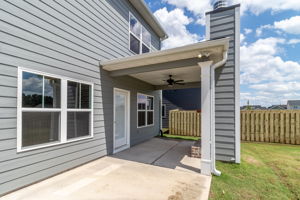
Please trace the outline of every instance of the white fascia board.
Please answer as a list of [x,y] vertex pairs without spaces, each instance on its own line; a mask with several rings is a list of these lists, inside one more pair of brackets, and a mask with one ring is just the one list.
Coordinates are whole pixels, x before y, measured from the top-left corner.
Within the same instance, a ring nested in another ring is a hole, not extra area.
[[102,66],[104,70],[111,71],[119,70],[124,69],[154,64],[157,64],[165,62],[169,62],[183,59],[187,59],[197,57],[203,51],[209,48],[220,48],[221,55],[224,51],[228,50],[230,38],[221,38],[223,39],[212,40],[184,46],[150,53],[121,58],[105,61],[100,62],[100,66]]

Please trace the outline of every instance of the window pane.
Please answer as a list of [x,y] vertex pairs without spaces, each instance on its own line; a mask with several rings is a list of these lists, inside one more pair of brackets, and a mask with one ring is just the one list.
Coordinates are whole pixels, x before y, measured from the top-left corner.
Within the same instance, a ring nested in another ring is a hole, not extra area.
[[142,45],[142,53],[146,53],[150,52],[150,49],[146,46],[143,44]]
[[139,94],[137,96],[138,110],[145,110],[146,109],[147,97],[145,95]]
[[130,35],[130,50],[137,54],[141,53],[140,52],[140,41],[137,39],[131,34]]
[[68,112],[67,119],[67,139],[77,138],[78,137],[86,136],[90,135],[90,112]]
[[142,41],[148,46],[150,46],[151,42],[151,36],[149,32],[143,27],[142,30]]
[[147,125],[152,125],[153,123],[153,111],[151,111],[149,112],[148,110],[147,115]]
[[91,101],[90,97],[91,91],[91,87],[90,85],[82,84],[81,85],[81,108],[87,109],[90,108],[90,101]]
[[47,108],[60,108],[61,86],[61,82],[60,79],[57,79],[49,77],[45,77],[44,80],[44,107]]
[[146,112],[144,111],[138,111],[138,127],[145,126],[146,124]]
[[22,89],[22,105],[23,107],[40,108],[42,107],[42,101],[43,83],[43,76],[41,76],[36,74],[25,72],[23,72]]
[[153,97],[149,97],[148,95],[147,100],[147,110],[153,110]]
[[131,15],[130,16],[130,31],[132,32],[140,39],[141,30],[141,26],[139,22]]
[[24,147],[41,144],[59,141],[60,119],[60,113],[54,112],[23,112],[22,115],[22,147]]
[[162,117],[166,117],[166,105],[162,105],[162,112],[161,110],[162,114]]
[[79,85],[81,84],[74,82],[68,81],[68,87],[67,91],[68,99],[68,108],[79,108]]

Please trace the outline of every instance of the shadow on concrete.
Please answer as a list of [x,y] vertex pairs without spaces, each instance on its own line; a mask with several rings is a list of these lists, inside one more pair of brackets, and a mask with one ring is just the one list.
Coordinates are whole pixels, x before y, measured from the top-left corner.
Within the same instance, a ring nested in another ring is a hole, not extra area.
[[194,142],[195,141],[191,141],[172,139],[158,138],[154,138],[150,140],[132,147],[131,148],[111,156],[111,157],[147,164],[168,168],[185,171],[195,172],[200,173],[200,158],[194,158],[190,157],[190,149]]

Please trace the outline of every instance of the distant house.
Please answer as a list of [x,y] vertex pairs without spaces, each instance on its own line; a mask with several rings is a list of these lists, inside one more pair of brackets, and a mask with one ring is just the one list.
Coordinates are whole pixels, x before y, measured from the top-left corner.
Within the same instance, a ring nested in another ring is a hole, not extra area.
[[240,109],[243,110],[266,110],[267,108],[260,105],[244,105],[243,107],[242,105]]
[[287,109],[287,105],[273,105],[269,107],[268,108],[268,109],[275,110],[286,110]]
[[300,109],[300,100],[288,100],[287,103],[287,109],[291,109],[295,110],[296,109]]

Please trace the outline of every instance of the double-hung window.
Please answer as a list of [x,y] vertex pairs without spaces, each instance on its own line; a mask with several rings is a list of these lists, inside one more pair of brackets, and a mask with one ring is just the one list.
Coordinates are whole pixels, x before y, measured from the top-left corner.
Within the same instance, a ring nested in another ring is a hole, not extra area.
[[92,125],[93,112],[92,107],[92,98],[93,84],[75,80],[63,77],[25,69],[19,67],[18,84],[18,126],[17,147],[18,151],[24,151],[64,143],[75,140],[82,139],[93,136]]
[[151,35],[144,26],[142,26],[140,22],[130,13],[129,16],[129,24],[130,22],[129,30],[130,50],[135,53],[138,54],[146,53],[150,52],[151,46]]
[[137,113],[138,117],[137,118],[138,124],[137,124],[139,128],[142,127],[150,126],[154,124],[154,97],[152,96],[142,94],[138,94],[137,97]]
[[68,102],[67,107],[68,107],[67,111],[67,139],[71,139],[79,137],[87,136],[90,134],[91,114],[92,110],[91,109],[91,100],[90,96],[91,92],[91,86],[86,84],[81,83],[72,81],[68,81],[68,99],[67,97]]

